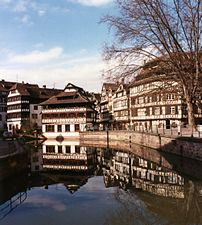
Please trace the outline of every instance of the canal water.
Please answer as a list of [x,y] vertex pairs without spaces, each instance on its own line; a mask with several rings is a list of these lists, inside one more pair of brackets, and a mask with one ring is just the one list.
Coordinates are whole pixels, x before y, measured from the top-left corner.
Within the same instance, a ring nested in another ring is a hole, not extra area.
[[157,152],[153,150],[138,147],[134,147],[129,151],[123,149],[119,146],[113,149],[100,147],[86,146],[81,146],[77,141],[64,141],[60,143],[55,141],[47,141],[41,145],[31,144],[25,146],[29,152],[27,163],[27,171],[0,182],[0,225],[118,225],[197,225],[202,224],[202,163],[195,161]]

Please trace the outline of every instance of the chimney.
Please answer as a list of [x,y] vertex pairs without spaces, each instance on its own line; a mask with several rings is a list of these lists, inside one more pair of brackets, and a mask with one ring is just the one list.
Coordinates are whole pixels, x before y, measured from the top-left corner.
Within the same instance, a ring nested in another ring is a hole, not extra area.
[[46,85],[43,85],[43,88],[46,89]]

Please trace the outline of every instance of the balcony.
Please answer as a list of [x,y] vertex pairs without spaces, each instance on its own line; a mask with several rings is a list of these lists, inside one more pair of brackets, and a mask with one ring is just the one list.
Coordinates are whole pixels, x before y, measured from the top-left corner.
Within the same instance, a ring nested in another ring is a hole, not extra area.
[[68,112],[84,112],[88,111],[86,108],[82,107],[80,108],[76,107],[74,108],[63,108],[49,109],[44,109],[43,108],[42,113],[53,113]]
[[42,119],[42,123],[53,123],[57,124],[58,123],[65,124],[69,124],[82,123],[86,123],[86,118],[54,118],[52,119]]

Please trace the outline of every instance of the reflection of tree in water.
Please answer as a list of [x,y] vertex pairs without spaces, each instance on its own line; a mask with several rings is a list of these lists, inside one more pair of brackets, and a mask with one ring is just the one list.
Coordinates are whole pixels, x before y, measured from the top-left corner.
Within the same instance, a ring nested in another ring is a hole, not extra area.
[[119,204],[119,208],[115,210],[108,216],[104,224],[105,225],[155,225],[164,225],[169,224],[162,221],[157,217],[149,212],[147,209],[146,205],[139,199],[137,195],[130,191],[124,191],[118,188],[116,194],[115,192],[115,197],[117,201]]
[[200,192],[201,188],[201,185],[193,182],[194,181],[189,181],[185,186],[185,199],[177,199],[161,197],[157,196],[144,192],[135,192],[131,190],[124,191],[118,188],[115,194],[115,199],[117,200],[119,207],[110,214],[105,221],[104,225],[169,225],[173,224],[178,225],[202,225],[202,212],[201,205],[202,201]]
[[201,207],[202,199],[202,192],[200,195],[201,185],[193,182],[194,181],[189,180],[185,192],[186,192],[185,195],[184,203],[182,209],[182,213],[184,213],[185,220],[185,224],[193,224],[193,220],[194,222],[194,224],[202,224],[202,211]]

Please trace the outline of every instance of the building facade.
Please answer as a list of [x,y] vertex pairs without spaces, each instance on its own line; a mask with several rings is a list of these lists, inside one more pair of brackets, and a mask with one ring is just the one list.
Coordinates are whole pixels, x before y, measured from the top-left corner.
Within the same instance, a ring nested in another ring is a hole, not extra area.
[[171,127],[175,128],[178,126],[182,126],[186,124],[185,104],[184,103],[181,95],[177,91],[176,82],[172,88],[166,88],[162,91],[159,91],[159,87],[164,86],[164,81],[157,80],[159,79],[157,78],[148,79],[150,78],[134,82],[134,83],[130,88],[130,109],[131,123],[134,127],[134,129],[143,130],[151,130],[159,128],[163,128],[170,129]]
[[114,83],[104,83],[102,87],[101,93],[100,110],[100,129],[104,130],[108,129],[112,129],[113,127],[112,123],[113,117],[113,101],[112,97],[117,89],[118,88],[118,84]]
[[85,131],[93,128],[96,118],[96,112],[94,104],[92,100],[92,96],[81,88],[70,83],[65,87],[64,91],[42,103],[43,108],[42,113],[42,131],[44,136],[48,138],[54,138],[58,136],[67,137],[79,137],[79,132]]
[[6,130],[7,130],[7,103],[6,105],[7,99],[8,91],[0,82],[0,132],[2,132]]
[[117,89],[113,95],[112,97],[113,107],[113,129],[120,130],[127,130],[130,124],[129,103],[129,90],[127,85],[122,82],[123,83],[120,83]]
[[[175,129],[180,132],[183,127],[187,127],[188,121],[188,111],[185,99],[181,88],[179,84],[171,78],[169,78],[162,69],[162,66],[158,60],[154,60],[146,63],[145,64],[140,72],[133,81],[126,85],[122,81],[118,84],[104,83],[101,92],[101,101],[100,105],[101,111],[101,122],[104,128],[115,129],[119,130],[130,129],[140,131],[151,131],[157,132],[162,129],[162,133],[166,129]],[[202,106],[201,102],[196,102],[194,106],[194,112],[197,125],[202,125]]]
[[0,83],[0,133],[4,133],[2,132],[7,131],[7,98],[9,93],[9,89],[15,84],[15,82],[11,82],[3,80],[1,80]]
[[39,86],[37,85],[25,83],[16,83],[10,88],[7,100],[7,121],[8,131],[14,133],[18,130],[23,129],[28,130],[34,128],[40,128],[41,126],[41,106],[39,105],[42,101],[46,100],[55,94],[59,92],[59,90],[52,89],[48,89],[44,86],[43,88],[39,88]]
[[[145,64],[141,72],[129,86],[130,90],[130,118],[131,124],[135,130],[143,131],[148,130],[168,129],[173,128],[180,129],[187,126],[188,122],[188,115],[186,103],[179,84],[171,78],[165,74],[158,62],[154,60],[149,62]],[[201,111],[202,109],[200,105],[195,105],[194,110],[197,125],[198,124],[202,124],[202,116]]]

